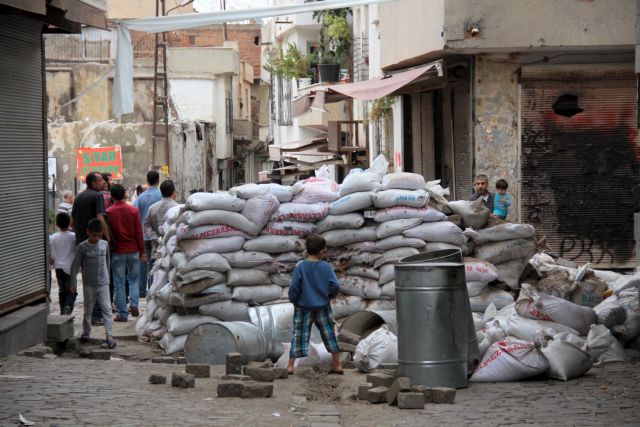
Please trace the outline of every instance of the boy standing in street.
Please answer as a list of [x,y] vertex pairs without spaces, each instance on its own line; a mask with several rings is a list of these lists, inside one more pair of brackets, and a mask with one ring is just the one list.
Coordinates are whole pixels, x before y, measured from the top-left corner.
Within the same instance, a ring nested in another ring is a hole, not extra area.
[[112,312],[109,291],[109,244],[101,239],[104,225],[97,219],[90,219],[87,228],[88,239],[80,243],[76,248],[74,259],[71,268],[71,292],[77,292],[77,273],[82,270],[83,286],[84,309],[82,341],[89,341],[91,330],[91,315],[94,305],[98,304],[101,310],[102,318],[106,333],[106,344],[111,349],[115,348],[117,344],[112,335]]
[[52,235],[49,240],[50,250],[50,263],[54,266],[59,292],[60,315],[69,315],[72,313],[77,295],[76,291],[71,292],[71,279],[70,274],[76,246],[75,238],[75,234],[69,230],[71,218],[66,212],[61,212],[56,215],[56,224],[60,231]]
[[335,322],[332,316],[330,300],[339,294],[339,282],[330,264],[323,260],[326,250],[326,243],[324,237],[317,235],[309,235],[306,241],[307,259],[298,263],[294,269],[288,293],[289,299],[295,306],[293,321],[293,331],[288,368],[288,373],[293,375],[296,358],[308,356],[308,347],[312,325],[315,324],[319,330],[325,346],[332,355],[333,366],[330,373],[340,374],[344,373],[339,360],[339,348],[335,332]]

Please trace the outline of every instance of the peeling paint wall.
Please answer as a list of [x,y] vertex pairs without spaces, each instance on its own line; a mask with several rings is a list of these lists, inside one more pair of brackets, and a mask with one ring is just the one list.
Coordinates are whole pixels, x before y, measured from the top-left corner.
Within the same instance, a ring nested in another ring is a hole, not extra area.
[[[100,122],[111,118],[111,100],[108,79],[104,79],[91,90],[91,96],[84,96],[79,99],[76,104],[76,117],[80,120],[88,120]],[[99,80],[102,75],[109,70],[110,66],[102,64],[93,63],[77,64],[72,67],[74,89],[76,94],[80,94],[90,86]]]
[[46,72],[46,82],[48,101],[47,109],[48,107],[47,117],[53,119],[60,119],[66,121],[71,121],[74,117],[75,109],[73,105],[63,108],[58,108],[73,98],[73,80],[70,68],[60,68]]
[[509,220],[518,220],[519,182],[519,154],[518,99],[517,66],[504,55],[478,55],[476,59],[475,82],[474,81],[475,115],[474,131],[475,135],[475,174],[486,174],[489,178],[489,185],[490,191],[495,192],[495,181],[501,178],[506,179],[509,184],[508,191],[512,199],[512,204],[509,210]]

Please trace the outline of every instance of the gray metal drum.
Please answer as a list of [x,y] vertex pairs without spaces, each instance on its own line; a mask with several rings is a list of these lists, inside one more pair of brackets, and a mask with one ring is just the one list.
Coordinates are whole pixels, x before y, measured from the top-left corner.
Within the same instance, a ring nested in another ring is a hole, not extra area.
[[189,335],[185,344],[185,356],[188,363],[197,364],[209,364],[214,365],[225,364],[226,354],[234,352],[242,353],[244,363],[255,361],[264,361],[268,356],[268,348],[267,341],[263,333],[253,324],[245,322],[222,322],[211,324],[203,324],[196,327]]
[[469,347],[469,333],[475,336],[473,327],[469,329],[470,314],[464,266],[460,250],[442,250],[429,252],[405,258],[395,265],[399,374],[411,378],[412,384],[420,384],[431,387],[439,386],[461,388],[468,386],[467,380]]

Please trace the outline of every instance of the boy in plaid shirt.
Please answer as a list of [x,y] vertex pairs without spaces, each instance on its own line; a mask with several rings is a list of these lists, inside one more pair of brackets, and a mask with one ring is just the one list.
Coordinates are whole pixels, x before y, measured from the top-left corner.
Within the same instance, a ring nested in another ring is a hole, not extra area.
[[288,373],[293,374],[296,357],[307,357],[311,328],[314,323],[319,330],[325,346],[332,355],[333,367],[330,373],[340,374],[344,373],[339,360],[339,348],[335,332],[335,322],[333,318],[329,301],[339,294],[339,282],[330,264],[322,260],[326,251],[326,243],[324,238],[318,235],[309,235],[306,241],[307,259],[298,263],[294,269],[288,293],[289,299],[295,306],[293,321],[293,331],[288,368]]

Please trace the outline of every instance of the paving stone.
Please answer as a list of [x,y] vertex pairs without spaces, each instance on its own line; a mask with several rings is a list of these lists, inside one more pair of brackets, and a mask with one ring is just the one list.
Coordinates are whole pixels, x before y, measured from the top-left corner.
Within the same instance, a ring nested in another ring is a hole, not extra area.
[[417,392],[400,392],[397,397],[397,405],[399,409],[423,409],[425,404],[424,399],[424,394]]
[[149,383],[154,384],[166,384],[167,380],[167,378],[165,375],[153,374],[149,376]]
[[238,374],[242,374],[242,353],[227,353],[225,360],[225,375]]
[[432,403],[433,401],[432,392],[432,388],[422,385],[415,385],[411,387],[411,392],[415,392],[422,393],[424,397],[424,402],[427,403]]
[[210,378],[210,366],[202,364],[187,364],[185,368],[185,372],[193,375],[197,378]]
[[187,364],[187,360],[186,357],[182,356],[181,356],[177,358],[177,364],[185,365]]
[[360,342],[361,338],[361,336],[346,330],[341,330],[339,333],[338,337],[338,341],[343,342],[349,344],[356,345]]
[[227,397],[242,397],[242,391],[244,388],[244,383],[241,381],[224,381],[217,384],[217,395],[222,398]]
[[366,380],[369,383],[375,388],[380,386],[389,387],[393,384],[394,377],[390,375],[382,373],[373,373],[367,375]]
[[288,377],[288,373],[287,368],[270,368],[274,375],[274,379],[287,379]]
[[90,349],[86,348],[81,348],[77,350],[78,355],[83,358],[88,358],[92,352]]
[[273,382],[276,376],[272,370],[268,368],[259,368],[247,367],[245,370],[245,374],[252,378],[253,380],[261,382]]
[[63,350],[66,352],[73,352],[78,350],[81,346],[81,342],[79,337],[72,337],[63,342]]
[[241,397],[246,398],[267,398],[273,396],[273,384],[262,383],[258,382],[244,382]]
[[175,387],[182,388],[193,388],[195,385],[195,376],[191,374],[179,372],[173,372],[171,379],[171,385]]
[[220,378],[224,381],[250,381],[251,379],[252,378],[246,375],[235,374],[231,374],[229,375],[225,375]]
[[47,337],[56,341],[61,342],[66,340],[74,336],[74,330],[73,317],[68,315],[49,315],[47,318]]
[[152,364],[153,363],[166,364],[176,364],[176,358],[169,356],[162,356],[158,357],[155,357],[151,359]]
[[357,396],[358,400],[367,400],[367,396],[368,392],[372,387],[371,384],[367,384],[363,385],[359,385],[358,388]]
[[387,402],[394,407],[397,403],[397,397],[400,392],[407,392],[411,390],[410,378],[406,377],[398,377],[393,383],[389,389],[387,396]]
[[375,404],[380,403],[385,403],[387,394],[389,388],[384,386],[377,386],[379,387],[374,387],[368,390],[367,395],[367,400],[371,403]]
[[354,353],[356,349],[356,345],[351,344],[342,342],[339,342],[339,347],[342,352],[349,352]]
[[111,350],[101,350],[103,349],[97,350],[98,349],[90,351],[88,358],[98,360],[110,360],[111,356]]
[[44,350],[40,349],[33,350],[29,349],[19,352],[18,354],[22,356],[42,358],[46,353]]
[[431,389],[432,397],[432,403],[440,403],[453,404],[455,399],[456,393],[456,389],[454,388],[440,387],[436,387]]

